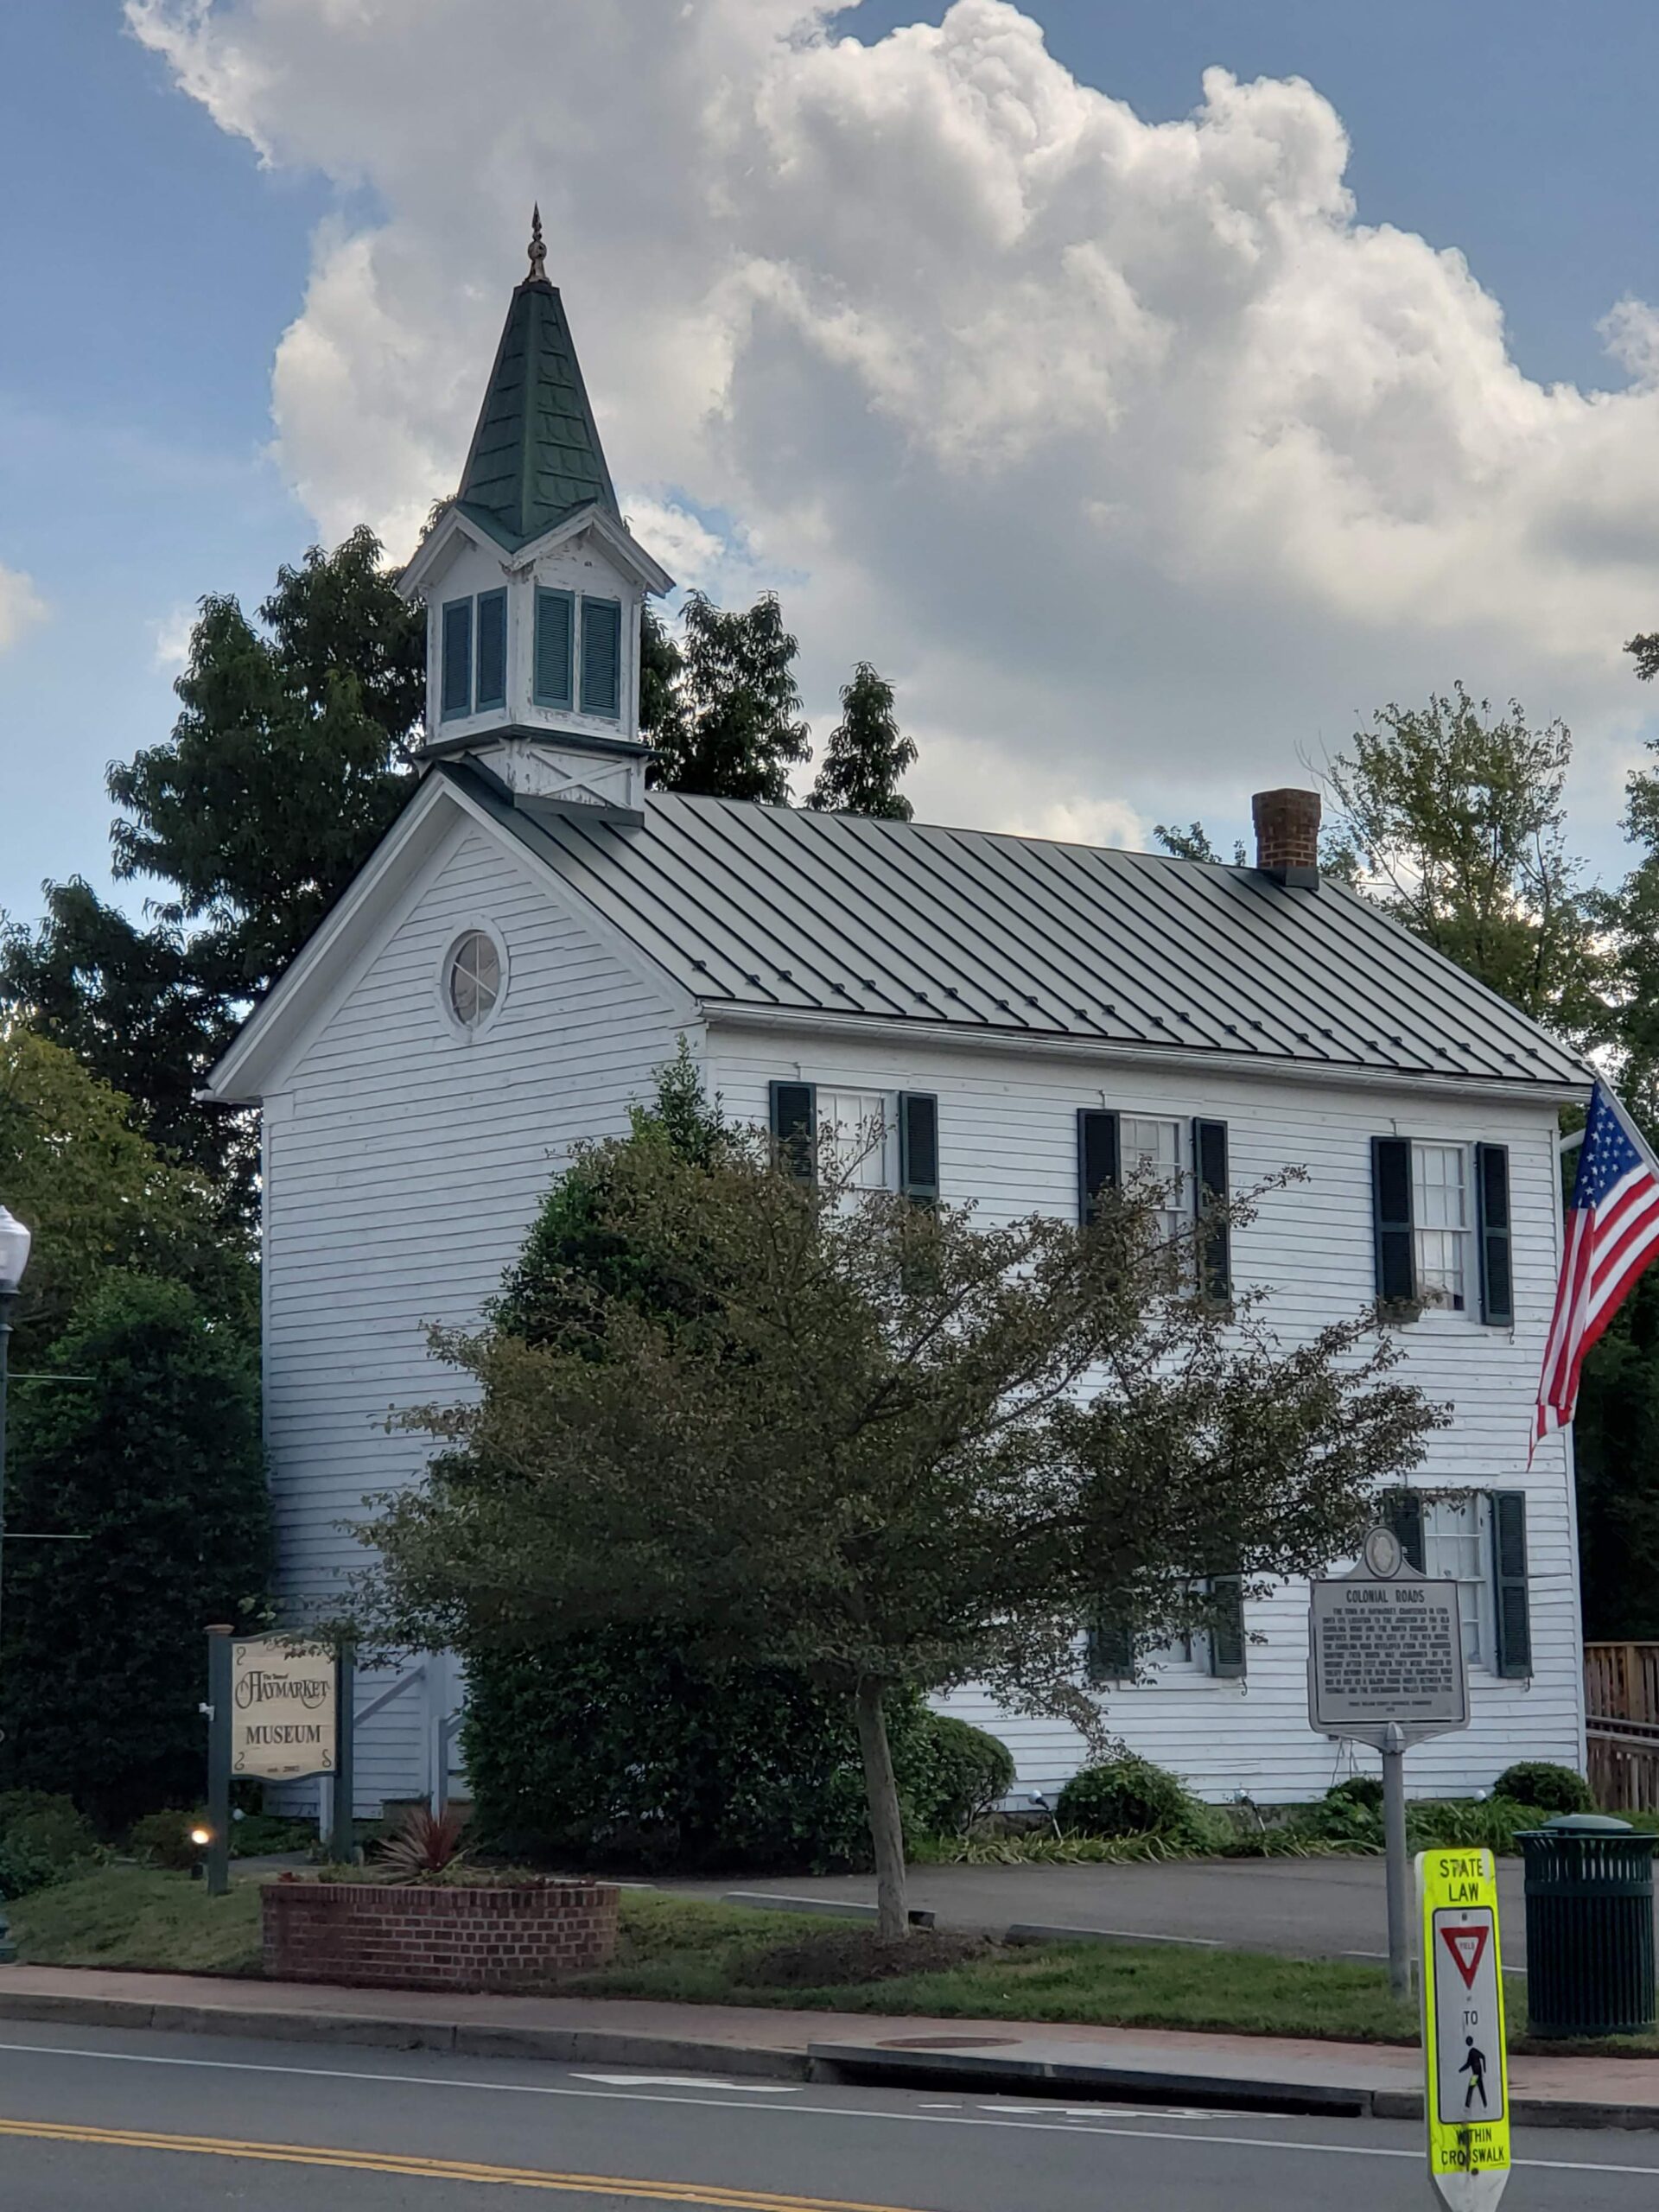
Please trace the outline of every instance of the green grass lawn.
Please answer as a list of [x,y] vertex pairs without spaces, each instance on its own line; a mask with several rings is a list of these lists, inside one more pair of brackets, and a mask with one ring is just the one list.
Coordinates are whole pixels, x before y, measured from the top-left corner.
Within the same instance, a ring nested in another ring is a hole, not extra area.
[[260,1962],[259,1883],[238,1880],[224,1897],[209,1897],[204,1883],[181,1873],[116,1866],[16,1899],[6,1907],[21,1959],[25,1963],[238,1975],[257,1974]]
[[[612,1967],[566,1982],[561,1993],[885,2014],[1160,2027],[1402,2044],[1417,2041],[1416,2009],[1393,1999],[1382,1969],[1354,1962],[1294,1960],[1265,1954],[1118,1943],[975,1948],[969,1938],[916,1939],[916,1970],[902,1956],[873,1959],[871,1931],[858,1924],[728,1907],[649,1891],[623,1891],[620,1954]],[[25,1963],[257,1976],[259,1970],[258,1882],[244,1879],[218,1900],[185,1875],[117,1866],[20,1899],[7,1909]],[[1559,2046],[1581,2055],[1649,2056],[1659,2052],[1659,2035]],[[1528,2049],[1524,2033],[1524,1982],[1509,1982],[1511,2047]]]

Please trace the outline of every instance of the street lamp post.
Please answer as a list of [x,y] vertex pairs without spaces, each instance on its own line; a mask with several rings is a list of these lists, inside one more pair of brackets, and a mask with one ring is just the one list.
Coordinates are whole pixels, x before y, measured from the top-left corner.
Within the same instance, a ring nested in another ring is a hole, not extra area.
[[[0,1601],[3,1593],[8,1355],[13,1313],[29,1252],[32,1233],[0,1204]],[[3,1898],[0,1897],[0,1964],[16,1962],[16,1954],[4,1912]]]

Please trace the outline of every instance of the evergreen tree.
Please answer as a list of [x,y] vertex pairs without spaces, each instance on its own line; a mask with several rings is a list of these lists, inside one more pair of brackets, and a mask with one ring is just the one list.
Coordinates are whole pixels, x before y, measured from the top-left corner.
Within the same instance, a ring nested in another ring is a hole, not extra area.
[[46,918],[35,931],[13,927],[0,942],[0,1005],[76,1053],[91,1070],[133,1099],[152,1141],[219,1179],[237,1211],[250,1208],[256,1166],[251,1133],[242,1119],[205,1115],[191,1096],[246,1009],[299,948],[396,815],[412,785],[404,747],[423,714],[425,619],[399,598],[372,532],[359,527],[330,554],[314,547],[297,568],[283,566],[253,626],[232,597],[210,595],[193,631],[189,664],[175,687],[182,709],[168,740],[111,769],[108,789],[124,812],[111,829],[117,878],[156,878],[166,888],[146,927],[137,927],[78,880],[48,887]]
[[810,741],[794,672],[798,642],[785,628],[776,594],[763,594],[747,613],[724,613],[700,592],[688,594],[682,618],[682,642],[677,645],[655,625],[642,648],[642,708],[649,693],[652,713],[646,733],[657,753],[650,780],[664,790],[784,805],[789,803],[788,768],[810,758]]
[[203,1630],[210,1622],[244,1620],[266,1593],[270,1521],[260,1442],[257,1358],[248,1343],[214,1321],[184,1285],[112,1273],[101,1280],[34,1372],[44,1378],[15,1389],[9,1516],[12,1528],[86,1539],[76,1542],[10,1542],[0,1666],[0,1773],[6,1785],[66,1792],[104,1826],[117,1826],[147,1810],[194,1802],[203,1786]]
[[868,662],[861,662],[841,693],[843,717],[832,734],[806,804],[813,810],[850,812],[876,817],[909,821],[914,813],[911,802],[897,790],[900,778],[918,756],[915,742],[900,733],[895,715],[893,688]]

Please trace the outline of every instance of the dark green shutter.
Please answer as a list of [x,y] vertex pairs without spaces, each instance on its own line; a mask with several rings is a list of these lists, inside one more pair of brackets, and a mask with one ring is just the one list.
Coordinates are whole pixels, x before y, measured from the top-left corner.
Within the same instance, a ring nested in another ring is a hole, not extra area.
[[1509,1326],[1514,1320],[1511,1257],[1511,1226],[1508,1148],[1499,1144],[1480,1143],[1475,1147],[1480,1266],[1481,1319],[1486,1325]]
[[551,708],[569,708],[573,704],[572,686],[574,597],[569,592],[540,588],[536,593],[533,695],[535,703]]
[[1372,1138],[1372,1169],[1376,1295],[1383,1306],[1408,1304],[1415,1297],[1410,1142],[1406,1139],[1380,1136]]
[[906,1091],[899,1096],[899,1175],[901,1190],[906,1197],[920,1205],[932,1205],[938,1198],[938,1101],[935,1096]]
[[1525,1493],[1519,1491],[1491,1492],[1497,1634],[1497,1671],[1502,1677],[1528,1677],[1533,1673],[1529,1602]]
[[1136,1673],[1135,1638],[1129,1621],[1101,1607],[1089,1625],[1085,1645],[1085,1676],[1091,1684],[1135,1681]]
[[1230,1237],[1224,1211],[1229,1198],[1228,1131],[1225,1122],[1196,1119],[1192,1126],[1197,1214],[1199,1228],[1199,1285],[1201,1296],[1212,1303],[1225,1304],[1230,1297]]
[[621,608],[618,601],[583,597],[582,603],[581,706],[582,713],[614,718],[619,713],[620,700],[620,639]]
[[803,1179],[816,1179],[816,1095],[813,1084],[774,1081],[770,1086],[771,1130],[779,1164],[787,1173]]
[[1096,1220],[1097,1211],[1096,1198],[1103,1189],[1116,1187],[1120,1180],[1119,1116],[1114,1110],[1079,1109],[1077,1116],[1078,1218],[1085,1226]]
[[466,715],[472,709],[472,601],[464,599],[445,604],[442,613],[441,712],[444,717]]
[[1214,1677],[1235,1679],[1246,1675],[1247,1663],[1242,1581],[1237,1576],[1214,1578],[1210,1586],[1213,1606],[1209,1623],[1210,1672]]
[[478,709],[502,707],[505,704],[507,632],[507,607],[505,589],[479,594],[477,601],[477,677],[474,704]]
[[1386,1493],[1378,1503],[1382,1522],[1389,1528],[1400,1543],[1406,1564],[1420,1575],[1425,1572],[1425,1554],[1422,1497],[1408,1491],[1399,1490]]

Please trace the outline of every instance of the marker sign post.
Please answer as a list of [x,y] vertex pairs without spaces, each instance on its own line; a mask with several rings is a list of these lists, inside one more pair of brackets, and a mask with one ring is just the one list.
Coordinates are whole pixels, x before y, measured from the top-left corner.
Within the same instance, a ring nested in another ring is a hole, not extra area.
[[1310,1585],[1309,1717],[1315,1732],[1368,1743],[1381,1752],[1384,1795],[1390,1981],[1396,1995],[1408,1993],[1409,1944],[1403,1756],[1412,1745],[1468,1726],[1469,1707],[1456,1583],[1428,1580],[1406,1567],[1398,1537],[1384,1526],[1367,1533],[1359,1565],[1347,1576],[1314,1581]]
[[1491,1853],[1484,1850],[1440,1849],[1419,1854],[1415,1862],[1423,1964],[1421,1980],[1422,2036],[1427,2075],[1425,2107],[1430,2178],[1449,2212],[1492,2212],[1510,2177],[1510,2158],[1504,2014],[1495,1866]]

